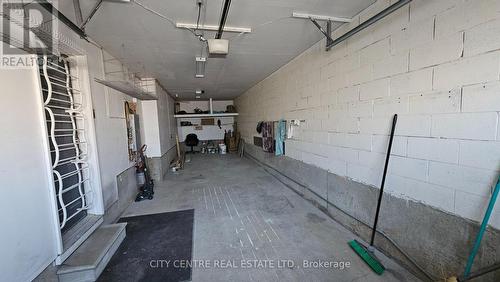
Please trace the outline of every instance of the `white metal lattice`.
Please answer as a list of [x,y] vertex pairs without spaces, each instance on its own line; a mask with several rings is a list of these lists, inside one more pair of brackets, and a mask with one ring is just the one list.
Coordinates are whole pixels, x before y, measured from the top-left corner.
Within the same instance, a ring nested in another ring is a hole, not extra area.
[[[70,60],[62,59],[59,63],[51,61],[47,56],[43,56],[42,75],[46,87],[41,89],[45,93],[44,108],[47,114],[48,137],[53,147],[51,151],[53,171],[60,217],[60,228],[63,229],[69,221],[76,217],[80,213],[89,209],[92,201],[92,191],[90,181],[90,172],[87,157],[88,148],[85,136],[85,117],[82,110],[84,101],[83,95],[78,88],[78,77],[72,74],[70,70]],[[73,193],[79,195],[75,198],[65,197],[65,193]],[[74,153],[69,156],[61,157],[61,155],[74,149]],[[79,208],[70,210],[67,207],[80,203]],[[70,184],[65,184],[66,179],[78,179]],[[63,166],[73,166],[73,169],[64,168],[64,172],[61,172]],[[64,143],[60,141],[66,139]]]

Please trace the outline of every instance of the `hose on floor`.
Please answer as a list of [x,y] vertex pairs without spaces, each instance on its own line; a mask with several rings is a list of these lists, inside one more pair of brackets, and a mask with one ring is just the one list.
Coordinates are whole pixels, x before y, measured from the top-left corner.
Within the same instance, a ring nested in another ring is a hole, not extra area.
[[[437,279],[422,267],[408,254],[391,238],[386,234],[382,231],[378,230],[376,232],[386,239],[409,261],[426,277],[431,281],[437,281]],[[294,183],[310,191],[310,189],[304,185],[285,175],[280,172],[274,168],[266,164],[261,162],[255,158],[251,156],[247,155],[248,157],[256,162],[263,167],[263,169],[284,185],[297,193],[298,193],[295,189],[283,181],[271,172],[266,169],[266,167],[278,173]],[[332,203],[329,202],[327,203],[343,213],[349,217],[371,229],[371,225],[351,215]],[[327,213],[324,213],[335,221],[350,230],[350,227],[338,221]],[[326,200],[312,191],[312,192],[324,200]]]

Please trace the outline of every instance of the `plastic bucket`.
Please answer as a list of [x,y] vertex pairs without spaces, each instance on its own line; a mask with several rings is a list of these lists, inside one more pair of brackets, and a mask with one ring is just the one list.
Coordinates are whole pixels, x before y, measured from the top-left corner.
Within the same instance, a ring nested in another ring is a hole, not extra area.
[[225,144],[219,144],[219,150],[220,154],[226,154],[226,152],[227,148]]

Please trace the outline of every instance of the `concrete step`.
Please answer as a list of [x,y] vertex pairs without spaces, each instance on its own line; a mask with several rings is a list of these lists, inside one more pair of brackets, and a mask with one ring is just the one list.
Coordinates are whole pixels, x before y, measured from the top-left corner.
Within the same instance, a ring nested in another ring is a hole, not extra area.
[[60,267],[57,272],[58,276],[60,282],[81,282],[96,281],[99,276],[102,272],[126,236],[126,230],[125,232],[126,223],[119,223],[99,227]]

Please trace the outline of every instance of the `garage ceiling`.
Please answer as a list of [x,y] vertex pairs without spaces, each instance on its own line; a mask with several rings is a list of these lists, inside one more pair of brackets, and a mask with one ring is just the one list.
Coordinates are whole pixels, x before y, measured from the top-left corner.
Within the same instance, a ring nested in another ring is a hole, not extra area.
[[[85,29],[88,35],[101,45],[114,56],[121,59],[131,70],[145,77],[155,77],[173,95],[178,94],[180,99],[193,99],[195,89],[205,89],[205,98],[226,99],[235,98],[321,39],[322,35],[312,23],[305,19],[290,18],[293,11],[315,14],[351,18],[376,1],[372,0],[232,0],[228,16],[226,26],[252,28],[252,34],[243,34],[224,32],[223,38],[230,40],[229,55],[225,58],[208,58],[204,78],[195,78],[195,56],[207,55],[202,43],[191,33],[187,30],[175,28],[170,22],[134,3],[119,3],[105,2]],[[198,8],[195,0],[134,0],[177,23],[196,23]],[[218,26],[223,0],[205,0],[201,15],[201,24]],[[84,16],[89,14],[96,0],[80,0]],[[215,32],[205,32],[205,38],[214,38]],[[340,24],[334,23],[333,29]]]

